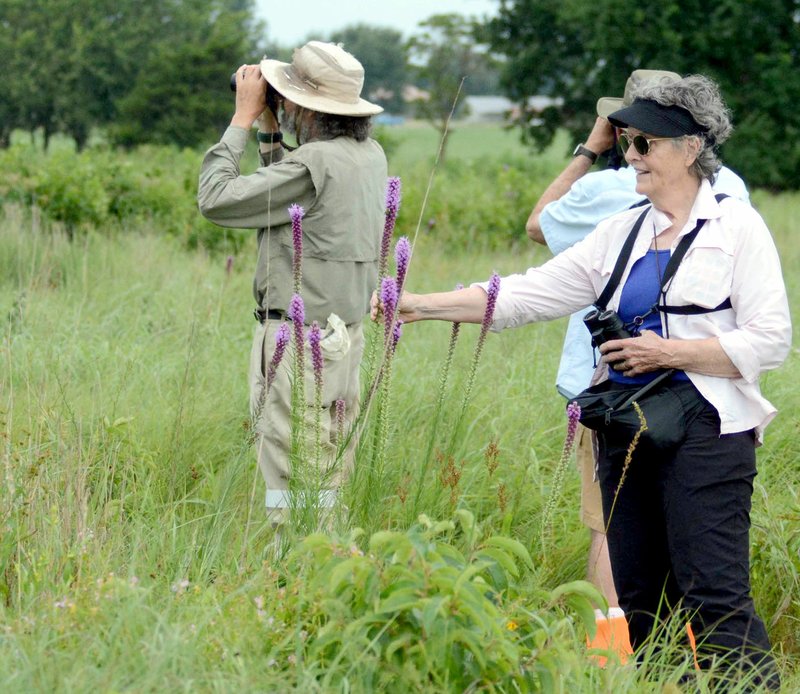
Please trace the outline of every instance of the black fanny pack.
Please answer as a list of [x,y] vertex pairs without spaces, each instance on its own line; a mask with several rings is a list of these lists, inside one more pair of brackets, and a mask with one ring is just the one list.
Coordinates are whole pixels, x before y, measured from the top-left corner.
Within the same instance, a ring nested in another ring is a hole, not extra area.
[[[605,434],[626,445],[639,433],[641,445],[664,449],[679,445],[685,436],[687,423],[705,406],[705,401],[690,382],[673,380],[674,370],[670,368],[645,385],[624,385],[608,380],[588,388],[570,400],[581,408],[580,421],[586,427]],[[729,298],[713,309],[693,305],[681,306],[670,306],[666,304],[667,289],[684,255],[707,220],[698,220],[696,227],[679,242],[666,267],[659,292],[659,303],[652,308],[666,314],[672,313],[686,315],[708,313],[732,308]],[[617,287],[631,254],[636,237],[647,213],[648,207],[637,219],[623,246],[608,283],[594,305],[598,311],[606,311],[607,304]],[[720,194],[716,196],[718,202],[728,196]]]
[[586,389],[570,401],[581,407],[580,422],[586,427],[602,433],[615,440],[619,445],[626,446],[639,434],[639,445],[646,449],[650,447],[661,450],[677,447],[684,439],[687,425],[706,404],[691,382],[670,380],[675,371],[668,370],[646,385],[628,386],[608,380]]

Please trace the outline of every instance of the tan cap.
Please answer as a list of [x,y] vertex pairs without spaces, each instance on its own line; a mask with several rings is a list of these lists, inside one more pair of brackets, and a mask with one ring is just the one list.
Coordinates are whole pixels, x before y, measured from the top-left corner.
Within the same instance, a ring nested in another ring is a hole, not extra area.
[[622,98],[609,97],[603,97],[598,100],[596,108],[598,116],[606,118],[612,113],[625,107],[630,105],[633,99],[632,93],[648,83],[657,83],[663,79],[676,80],[682,79],[678,73],[667,71],[640,69],[632,72],[625,84],[624,95]]
[[282,96],[304,108],[324,113],[349,116],[367,116],[381,113],[383,108],[359,97],[364,81],[364,68],[354,56],[342,49],[339,45],[317,41],[311,41],[300,48],[295,49],[291,64],[267,59],[261,61],[260,66],[263,76]]

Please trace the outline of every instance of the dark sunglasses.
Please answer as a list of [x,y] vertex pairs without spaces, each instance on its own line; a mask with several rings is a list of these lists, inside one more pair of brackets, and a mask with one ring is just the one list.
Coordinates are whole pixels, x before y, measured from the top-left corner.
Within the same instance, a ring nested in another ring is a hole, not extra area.
[[632,145],[641,156],[646,156],[650,153],[651,143],[656,141],[676,139],[672,137],[648,138],[640,134],[633,136],[624,131],[620,131],[618,138],[623,155]]

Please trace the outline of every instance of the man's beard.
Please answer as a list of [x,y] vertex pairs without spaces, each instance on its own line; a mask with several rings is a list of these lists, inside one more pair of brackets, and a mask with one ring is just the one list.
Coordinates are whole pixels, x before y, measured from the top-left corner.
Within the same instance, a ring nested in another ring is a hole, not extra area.
[[[308,125],[308,119],[304,118],[306,111],[301,107],[295,105],[291,117],[287,112],[282,102],[278,109],[278,121],[282,131],[294,137],[299,145],[309,141],[310,137],[310,129]],[[299,118],[301,121],[300,132],[297,131],[296,123]]]
[[296,135],[296,131],[294,119],[288,117],[283,103],[280,103],[278,107],[278,113],[277,115],[280,129],[284,132],[294,136]]

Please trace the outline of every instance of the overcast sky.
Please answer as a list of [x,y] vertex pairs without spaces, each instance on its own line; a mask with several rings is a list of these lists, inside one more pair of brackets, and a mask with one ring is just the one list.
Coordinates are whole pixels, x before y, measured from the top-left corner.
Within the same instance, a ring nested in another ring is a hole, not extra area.
[[494,16],[499,3],[494,0],[255,0],[259,17],[267,22],[267,33],[269,38],[284,46],[297,46],[305,39],[326,36],[331,32],[356,23],[365,23],[370,25],[395,28],[407,37],[416,32],[417,23],[435,14],[452,13],[475,17]]

